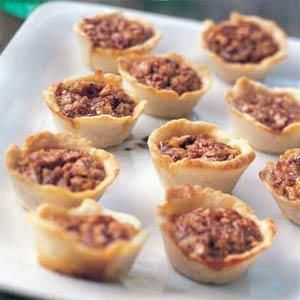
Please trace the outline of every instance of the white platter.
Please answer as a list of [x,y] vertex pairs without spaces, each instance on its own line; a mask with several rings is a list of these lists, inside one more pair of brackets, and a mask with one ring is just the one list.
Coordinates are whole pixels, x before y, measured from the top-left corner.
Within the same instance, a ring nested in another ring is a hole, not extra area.
[[[150,231],[151,235],[128,277],[121,284],[104,284],[69,278],[49,271],[40,267],[36,262],[31,239],[30,230],[23,211],[18,206],[4,167],[3,154],[8,145],[12,143],[20,144],[29,133],[53,128],[50,116],[42,100],[41,91],[52,83],[69,76],[89,72],[80,59],[77,42],[72,32],[72,24],[82,17],[113,9],[109,7],[61,2],[44,4],[32,14],[0,57],[0,109],[1,115],[0,138],[1,167],[0,196],[0,288],[40,298],[81,300],[98,299],[221,299],[225,300],[244,299],[300,299],[300,228],[284,219],[281,215],[274,202],[259,180],[257,174],[267,160],[276,158],[258,153],[255,161],[245,173],[234,190],[234,194],[248,202],[257,212],[260,218],[271,217],[276,221],[279,230],[272,248],[258,260],[256,264],[244,275],[232,284],[218,287],[198,284],[176,273],[169,264],[164,253],[162,241],[153,219],[153,213],[156,206],[163,198],[163,193],[153,168],[148,150],[138,147],[126,152],[124,147],[132,147],[135,143],[135,139],[143,138],[165,121],[145,116],[141,118],[134,130],[130,141],[112,150],[120,160],[121,172],[117,180],[102,199],[102,203],[111,208],[136,215]],[[155,24],[165,34],[155,52],[177,51],[199,61],[205,61],[198,45],[198,35],[201,24],[197,22],[125,10],[132,15],[139,14]],[[230,130],[230,125],[223,97],[224,92],[228,86],[215,78],[213,86],[195,111],[193,118],[215,122]],[[266,79],[267,83],[300,86],[300,40],[289,39],[289,58]]]

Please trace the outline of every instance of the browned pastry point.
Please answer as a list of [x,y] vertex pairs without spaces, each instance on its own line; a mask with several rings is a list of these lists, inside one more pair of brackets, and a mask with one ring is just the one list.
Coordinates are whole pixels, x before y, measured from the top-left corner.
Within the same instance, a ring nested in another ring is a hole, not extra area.
[[211,138],[207,135],[203,134],[204,135],[186,135],[179,137],[173,137],[165,141],[161,141],[159,146],[161,151],[164,155],[169,155],[175,162],[182,159],[186,158],[191,159],[200,159],[210,161],[223,161],[230,160],[234,158],[241,153],[240,152],[239,149],[232,147],[221,142],[218,142]]
[[202,261],[216,269],[221,268],[227,256],[234,254],[241,254],[250,250],[262,241],[262,236],[258,227],[253,220],[243,216],[233,209],[218,208],[212,209],[198,208],[178,216],[174,215],[171,219],[170,232],[175,242],[188,257]]
[[19,172],[34,181],[40,184],[49,184],[67,188],[73,192],[78,192],[90,189],[94,189],[105,177],[105,171],[101,162],[97,160],[87,153],[79,150],[63,149],[43,149],[26,154],[18,163]]
[[246,21],[242,21],[234,24],[229,21],[225,21],[216,25],[207,36],[208,48],[213,51],[223,58],[226,61],[232,63],[259,63],[265,58],[274,54],[278,51],[279,47],[270,34],[266,32],[258,25],[253,22]]
[[144,25],[136,21],[126,19],[125,17],[119,14],[118,14],[105,18],[85,18],[81,24],[83,32],[85,32],[92,42],[94,47],[106,48],[121,49],[125,49],[143,43],[154,35],[154,32],[152,28]]
[[126,94],[122,90],[115,87],[110,84],[85,81],[76,81],[68,85],[61,83],[57,84],[55,92],[56,100],[60,108],[64,115],[70,118],[85,116],[93,116],[105,114],[111,115],[115,117],[122,117],[132,115],[136,103]]
[[283,94],[277,94],[257,92],[249,92],[242,95],[234,100],[233,103],[237,109],[243,113],[247,113],[259,122],[275,131],[280,131],[292,123],[300,121],[300,105],[293,99],[289,95]]
[[193,91],[201,89],[202,84],[201,79],[196,72],[192,68],[187,65],[183,63],[179,63],[176,61],[166,57],[157,57],[153,56],[139,59],[134,61],[129,71],[131,75],[135,77],[138,81],[148,86],[150,86],[156,89],[164,89],[173,90],[180,95],[186,92]]

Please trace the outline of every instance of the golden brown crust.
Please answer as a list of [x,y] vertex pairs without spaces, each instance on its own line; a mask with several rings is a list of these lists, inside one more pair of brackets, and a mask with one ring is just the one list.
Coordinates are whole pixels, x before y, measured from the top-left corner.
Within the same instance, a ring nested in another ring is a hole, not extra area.
[[269,88],[260,83],[256,82],[245,77],[241,77],[236,82],[232,89],[228,90],[225,95],[229,110],[231,114],[234,125],[235,132],[249,141],[252,146],[259,150],[270,153],[281,153],[290,148],[300,147],[300,142],[298,137],[300,133],[300,122],[291,123],[280,131],[276,131],[259,122],[249,115],[238,110],[234,105],[233,101],[239,96],[248,92],[256,92],[276,95],[280,95],[284,94],[290,97],[300,104],[300,94],[299,90],[290,88]]
[[[275,163],[271,161],[269,161],[265,166],[259,173],[259,176],[261,180],[265,185],[277,203],[278,206],[285,218],[297,224],[300,224],[300,199],[291,201],[292,200],[289,200],[287,196],[278,194],[276,190],[272,185],[270,181],[270,174],[272,171],[274,167]],[[292,155],[294,154],[292,153],[299,153],[299,149],[289,149],[280,157],[288,157]]]
[[[175,53],[168,53],[164,54],[156,55],[153,57],[162,57],[171,59],[179,63],[182,63],[194,69],[202,82],[201,89],[187,92],[180,95],[175,90],[157,89],[139,82],[135,77],[130,74],[129,69],[133,61],[140,57],[134,56],[122,57],[118,59],[118,69],[124,81],[123,87],[127,91],[129,95],[137,97],[139,101],[146,99],[147,101],[147,105],[145,111],[146,113],[157,117],[170,118],[177,118],[185,116],[191,113],[193,108],[210,87],[212,83],[212,78],[208,70],[205,66],[199,64],[191,61],[182,56]],[[150,54],[143,58],[151,57]]]
[[[199,282],[220,284],[234,280],[244,272],[256,259],[262,252],[271,246],[273,237],[276,232],[276,225],[272,220],[268,219],[261,221],[257,218],[253,210],[242,201],[230,195],[208,188],[202,188],[199,186],[186,185],[169,188],[166,192],[165,201],[157,208],[156,215],[157,220],[164,239],[165,249],[169,259],[174,268],[188,277]],[[175,214],[180,214],[188,212],[197,208],[207,208],[211,209],[220,208],[225,208],[234,209],[243,216],[253,220],[260,230],[264,240],[250,250],[240,254],[233,254],[226,257],[222,265],[219,263],[215,266],[208,264],[204,261],[194,260],[186,256],[170,236],[167,225],[171,216]]]
[[[87,138],[92,141],[94,146],[98,148],[104,148],[119,144],[123,142],[127,138],[136,122],[143,112],[147,101],[136,102],[138,101],[133,97],[134,102],[137,103],[133,111],[133,114],[125,117],[116,117],[106,114],[94,116],[90,116],[71,118],[66,117],[61,111],[59,106],[56,101],[55,94],[56,86],[54,85],[44,91],[44,99],[49,109],[51,110],[54,121],[59,129],[68,131],[82,137]],[[104,74],[100,71],[96,71],[95,74],[88,75],[86,76],[74,77],[64,80],[63,83],[67,85],[77,81],[86,81],[98,83],[107,83],[119,89],[122,89],[121,84],[121,77],[113,74]]]
[[216,25],[212,20],[207,20],[203,23],[203,27],[200,39],[201,45],[220,77],[221,77],[226,81],[231,83],[241,76],[247,76],[257,80],[262,79],[279,63],[287,57],[286,35],[282,29],[274,22],[257,16],[243,15],[236,12],[231,12],[229,20],[233,23],[237,23],[241,21],[249,21],[254,23],[261,27],[266,32],[270,34],[279,47],[278,51],[272,55],[264,59],[259,63],[249,63],[245,64],[237,63],[230,63],[226,62],[218,55],[209,49],[207,43],[207,36],[209,31]]
[[[92,43],[88,37],[85,33],[81,28],[82,20],[78,22],[74,25],[73,30],[79,40],[82,50],[82,54],[86,63],[91,69],[95,70],[100,69],[104,72],[108,72],[117,73],[117,58],[121,56],[134,55],[140,55],[145,54],[149,52],[156,46],[162,36],[162,34],[156,31],[153,26],[149,23],[144,21],[139,18],[135,19],[131,18],[129,20],[136,21],[142,25],[152,28],[154,33],[152,37],[147,40],[143,43],[129,48],[123,49],[117,49],[94,47]],[[117,11],[109,13],[94,16],[97,18],[106,18],[114,16],[123,16],[122,12]]]
[[[87,199],[78,208],[69,210],[49,204],[45,204],[36,211],[28,214],[33,230],[38,259],[41,264],[50,269],[69,275],[82,277],[100,281],[116,281],[127,274],[147,237],[147,232],[141,229],[140,221],[132,216],[111,211],[98,206],[93,200]],[[60,216],[68,215],[73,216],[100,215],[108,215],[113,217],[120,222],[132,224],[138,232],[130,241],[117,241],[102,249],[97,249],[86,246],[80,242],[71,234],[64,230],[54,222],[46,218],[48,214]]]
[[[245,140],[226,134],[219,129],[216,125],[204,122],[194,122],[184,119],[180,119],[169,122],[157,129],[153,131],[149,138],[148,143],[154,166],[164,186],[173,186],[183,184],[196,184],[219,189],[225,192],[230,192],[243,172],[255,157],[255,153]],[[217,141],[222,142],[231,146],[237,147],[241,153],[231,160],[218,162],[187,158],[174,162],[170,156],[162,154],[158,146],[160,142],[165,140],[174,136],[180,136],[186,134],[198,135],[201,134],[207,134]]]
[[[34,209],[39,205],[43,203],[52,203],[60,206],[69,207],[79,206],[84,198],[99,199],[106,189],[113,181],[119,172],[118,164],[114,156],[108,152],[91,147],[91,142],[85,139],[76,137],[68,133],[62,133],[54,134],[46,131],[29,136],[25,141],[22,149],[16,145],[11,145],[6,152],[6,166],[17,194],[20,198],[22,206],[29,210]],[[104,179],[92,190],[88,190],[80,192],[73,192],[66,188],[50,185],[42,185],[35,182],[26,176],[21,174],[17,169],[20,158],[28,153],[42,149],[51,149],[49,148],[72,149],[81,150],[88,153],[102,162],[106,175]]]

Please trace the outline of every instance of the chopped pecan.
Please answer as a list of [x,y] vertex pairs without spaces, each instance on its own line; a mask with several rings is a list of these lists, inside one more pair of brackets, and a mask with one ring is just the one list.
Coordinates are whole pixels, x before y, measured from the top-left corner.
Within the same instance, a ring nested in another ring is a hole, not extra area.
[[258,227],[254,221],[248,218],[243,216],[233,209],[218,208],[212,209],[199,208],[178,216],[172,216],[169,228],[171,235],[179,248],[188,256],[193,259],[214,263],[222,262],[228,255],[235,254],[241,254],[255,247],[258,243],[262,241],[262,236]]
[[290,156],[286,157],[287,156],[281,156],[277,162],[273,167],[270,173],[269,178],[270,183],[276,191],[277,194],[283,196],[287,197],[290,201],[295,201],[300,199],[300,151],[296,152],[293,152]]
[[279,48],[277,44],[274,40],[271,35],[266,32],[259,26],[253,22],[247,22],[243,21],[238,24],[234,24],[229,21],[225,21],[218,24],[208,33],[207,40],[209,49],[219,55],[226,61],[232,63],[258,63],[277,52]]
[[44,149],[26,154],[19,162],[18,165],[19,172],[34,181],[40,184],[49,184],[67,188],[73,192],[78,192],[90,189],[94,189],[105,177],[105,171],[101,163],[89,154],[79,150],[61,149]]
[[206,135],[185,135],[178,137],[173,137],[167,140],[160,142],[159,147],[163,155],[169,155],[175,162],[182,159],[186,158],[193,159],[198,159],[210,161],[222,161],[231,160],[241,153],[237,148],[234,148],[221,142],[218,142]]
[[48,218],[53,221],[65,230],[69,232],[75,236],[80,242],[89,247],[100,249],[104,248],[108,246],[114,242],[122,240],[124,241],[129,240],[138,232],[133,226],[128,223],[121,223],[116,220],[112,217],[107,215],[87,216],[51,216],[51,214]]
[[82,29],[87,35],[93,44],[94,47],[107,48],[120,49],[124,49],[135,46],[141,44],[153,36],[154,32],[153,32],[152,28],[143,25],[136,21],[127,20],[127,19],[121,16],[100,17],[90,18],[85,18],[82,24]]
[[125,93],[121,90],[109,84],[104,84],[85,81],[77,81],[68,85],[61,83],[57,84],[55,94],[57,103],[59,106],[63,114],[70,118],[85,116],[93,116],[107,114],[117,117],[120,117],[132,115],[136,103]]
[[138,81],[148,86],[158,89],[163,89],[174,90],[180,95],[186,92],[197,90],[201,88],[202,84],[201,79],[194,70],[190,67],[182,63],[179,63],[173,60],[168,58],[158,57],[148,57],[146,58],[142,58],[135,61],[132,64],[129,71],[131,75],[135,77]]
[[294,100],[290,96],[283,94],[271,95],[273,94],[269,93],[250,92],[252,93],[247,93],[239,97],[234,100],[234,104],[237,109],[244,113],[247,113],[259,122],[268,127],[276,131],[280,131],[292,123],[300,121],[300,105]]

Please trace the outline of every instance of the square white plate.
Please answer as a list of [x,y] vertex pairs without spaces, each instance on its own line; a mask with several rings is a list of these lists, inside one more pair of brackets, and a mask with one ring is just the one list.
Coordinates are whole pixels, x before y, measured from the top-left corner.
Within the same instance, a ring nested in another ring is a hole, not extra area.
[[[257,212],[260,218],[272,217],[278,225],[278,232],[273,247],[257,261],[250,270],[234,283],[220,287],[198,284],[182,276],[173,270],[165,256],[160,235],[155,225],[153,215],[155,207],[163,198],[163,192],[153,168],[148,150],[135,146],[140,140],[165,121],[145,116],[140,119],[129,141],[118,147],[111,150],[117,157],[121,166],[120,176],[101,200],[103,204],[111,208],[136,215],[150,231],[151,235],[128,277],[119,284],[104,284],[66,277],[42,268],[37,264],[32,244],[29,226],[26,221],[25,214],[18,205],[4,166],[3,154],[8,145],[12,143],[21,144],[29,133],[45,130],[53,130],[51,118],[42,99],[41,92],[52,83],[73,75],[79,75],[89,72],[83,63],[79,54],[76,40],[72,32],[72,24],[80,18],[113,9],[106,6],[101,6],[59,2],[46,4],[37,9],[25,23],[0,57],[0,104],[1,120],[0,133],[1,171],[0,236],[0,288],[41,298],[82,300],[95,299],[221,299],[225,300],[244,299],[300,299],[300,228],[284,219],[281,215],[274,202],[259,180],[257,174],[266,161],[275,157],[257,153],[257,157],[242,177],[234,190],[234,194],[248,202]],[[197,61],[205,61],[198,44],[198,36],[201,25],[197,22],[134,11],[124,10],[129,14],[140,15],[153,23],[165,34],[155,52],[177,51]],[[228,86],[215,78],[213,86],[196,109],[193,118],[215,122],[231,130],[223,95]],[[299,85],[300,77],[300,42],[295,39],[289,39],[289,58],[272,72],[266,80],[269,84]],[[124,151],[125,147],[135,148],[131,151]]]

